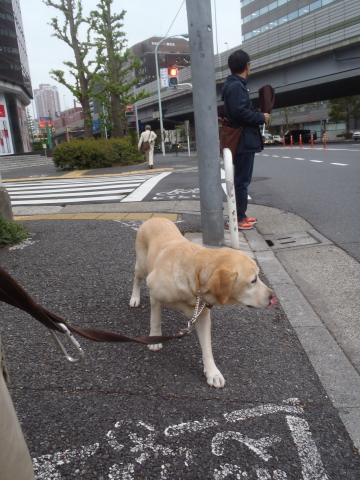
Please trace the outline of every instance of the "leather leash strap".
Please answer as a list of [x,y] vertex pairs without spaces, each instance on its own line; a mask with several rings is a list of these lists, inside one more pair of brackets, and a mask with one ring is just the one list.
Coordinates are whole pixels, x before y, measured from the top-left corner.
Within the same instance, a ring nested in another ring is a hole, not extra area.
[[50,312],[36,303],[24,289],[17,283],[13,277],[0,267],[0,300],[24,311],[28,313],[48,328],[63,333],[63,331],[58,324],[62,323],[73,333],[75,333],[87,339],[99,342],[110,342],[114,343],[121,342],[133,342],[143,344],[155,344],[165,342],[170,340],[184,337],[189,333],[188,328],[174,335],[164,336],[153,336],[132,338],[119,334],[93,329],[84,329],[73,327],[60,317]]

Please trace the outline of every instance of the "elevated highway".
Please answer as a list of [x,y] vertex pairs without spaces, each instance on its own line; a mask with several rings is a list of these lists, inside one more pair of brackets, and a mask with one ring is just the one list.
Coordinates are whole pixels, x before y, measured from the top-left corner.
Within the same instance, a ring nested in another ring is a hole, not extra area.
[[[222,114],[221,88],[230,71],[227,66],[227,58],[232,51],[241,48],[248,52],[251,58],[251,97],[255,104],[258,98],[258,89],[266,84],[272,85],[276,92],[276,101],[275,108],[279,108],[313,102],[360,94],[360,14],[358,0],[347,0],[332,4],[248,40],[238,47],[215,56],[215,71],[218,111]],[[170,128],[175,124],[185,120],[193,121],[192,89],[187,86],[180,86],[176,89],[162,89],[161,93],[164,128]],[[154,129],[159,127],[159,121],[157,86],[156,81],[144,86],[151,96],[137,103],[138,119],[143,123],[150,123]],[[191,83],[191,66],[179,72],[179,83]]]

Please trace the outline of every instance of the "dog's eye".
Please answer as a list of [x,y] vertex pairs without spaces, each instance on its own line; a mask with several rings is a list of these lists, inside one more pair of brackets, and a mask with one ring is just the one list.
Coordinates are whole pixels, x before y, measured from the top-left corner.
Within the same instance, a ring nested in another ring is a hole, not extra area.
[[254,280],[250,282],[253,284],[255,284],[257,281],[257,275]]

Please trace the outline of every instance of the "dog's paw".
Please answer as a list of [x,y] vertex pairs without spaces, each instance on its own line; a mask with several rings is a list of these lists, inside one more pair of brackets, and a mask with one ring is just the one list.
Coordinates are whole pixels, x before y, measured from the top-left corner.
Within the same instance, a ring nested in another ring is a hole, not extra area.
[[136,297],[135,296],[131,297],[129,304],[130,307],[139,307],[140,305],[140,297]]
[[218,389],[221,388],[225,387],[225,380],[220,371],[216,370],[212,372],[204,372],[205,375],[207,379],[207,382],[210,387],[214,387]]
[[164,346],[160,343],[158,344],[154,344],[148,345],[148,348],[152,351],[158,351],[162,349],[163,347]]

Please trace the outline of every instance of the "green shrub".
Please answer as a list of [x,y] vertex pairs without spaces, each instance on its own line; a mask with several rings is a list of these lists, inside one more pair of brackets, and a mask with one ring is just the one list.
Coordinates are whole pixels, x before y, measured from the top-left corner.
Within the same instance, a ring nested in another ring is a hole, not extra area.
[[131,138],[127,137],[123,139],[83,139],[73,139],[69,142],[64,142],[55,147],[53,151],[53,160],[56,167],[63,169],[90,169],[110,167],[120,165],[129,165],[142,162],[142,156],[131,143]]
[[118,165],[130,165],[138,163],[143,162],[143,158],[141,154],[137,148],[137,142],[136,144],[136,148],[133,144],[131,135],[122,139],[118,139],[116,138],[108,140],[116,151],[118,156]]
[[7,246],[16,244],[29,237],[28,233],[27,233],[25,228],[21,225],[13,222],[9,222],[0,216],[0,248]]

